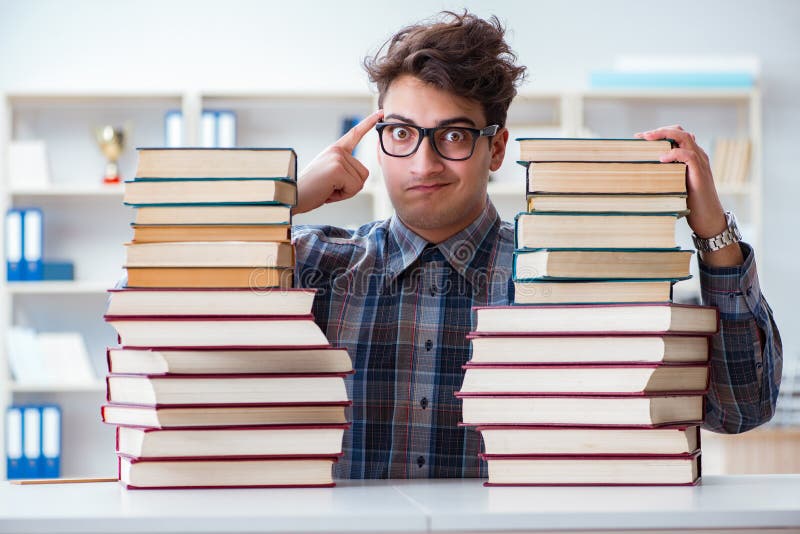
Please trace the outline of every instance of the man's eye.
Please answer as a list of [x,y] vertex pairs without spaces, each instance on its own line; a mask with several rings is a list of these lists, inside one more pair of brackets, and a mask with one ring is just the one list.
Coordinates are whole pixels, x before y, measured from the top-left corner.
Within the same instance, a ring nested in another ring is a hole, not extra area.
[[459,143],[463,142],[466,138],[466,134],[461,130],[453,129],[443,131],[442,139],[449,143]]
[[411,137],[411,133],[408,128],[403,127],[399,126],[400,127],[395,127],[391,129],[391,134],[393,139],[399,141],[403,141],[407,140]]

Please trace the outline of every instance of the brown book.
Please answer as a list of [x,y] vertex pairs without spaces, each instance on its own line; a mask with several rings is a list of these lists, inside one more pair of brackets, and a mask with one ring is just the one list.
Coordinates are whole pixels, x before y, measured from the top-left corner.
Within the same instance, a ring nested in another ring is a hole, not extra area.
[[341,454],[343,432],[350,426],[346,424],[328,425],[287,425],[223,427],[209,427],[198,429],[161,429],[126,427],[118,427],[116,434],[116,452],[120,455],[137,458],[154,458],[171,459],[201,457],[252,457],[275,456],[332,456]]
[[125,182],[123,202],[128,205],[139,206],[172,205],[176,207],[189,204],[275,204],[294,205],[296,201],[296,184],[290,180],[272,179],[180,179],[139,179]]
[[291,148],[139,148],[136,178],[285,178],[296,179],[296,154]]
[[543,280],[514,281],[515,290],[514,299],[514,304],[586,304],[619,302],[623,303],[668,302],[671,297],[672,281],[641,281],[637,280],[613,281],[559,280],[555,281]]
[[633,248],[660,249],[677,248],[675,233],[678,214],[567,213],[551,212],[519,213],[516,218],[516,248]]
[[618,455],[622,454],[639,455],[686,455],[694,453],[700,446],[700,427],[696,425],[669,425],[654,428],[638,427],[612,427],[602,428],[579,426],[491,425],[476,428],[481,433],[487,454],[498,455],[563,455],[567,454],[582,455]]
[[[676,280],[688,278],[690,274],[690,262],[694,251],[686,250],[650,250],[646,249],[632,250],[621,249],[613,250],[551,249],[544,248],[532,250],[521,249],[514,252],[514,277],[516,281],[556,279],[560,280],[569,279],[576,280],[595,279],[599,284],[601,278],[610,281],[615,279],[640,280]],[[580,292],[582,286],[563,288],[567,291]],[[612,298],[607,301],[627,301],[623,298]]]
[[529,193],[527,197],[527,211],[532,212],[608,212],[631,213],[675,213],[686,216],[689,212],[685,195],[643,195],[633,194],[627,195],[569,194]]
[[110,424],[154,428],[172,428],[222,426],[240,425],[244,426],[296,424],[329,424],[346,422],[345,407],[349,405],[349,401],[332,403],[267,405],[255,406],[206,406],[184,407],[162,407],[109,404],[102,407],[101,412],[103,422]]
[[570,363],[670,363],[707,362],[709,358],[709,340],[707,336],[687,335],[655,335],[651,334],[616,336],[602,334],[573,336],[563,335],[512,335],[504,336],[473,334],[468,336],[471,342],[472,354],[470,362],[477,363],[565,364]]
[[569,193],[646,194],[686,194],[686,163],[618,163],[602,161],[597,162],[555,161],[553,162],[532,162],[527,167],[527,192],[532,193]]
[[160,243],[126,243],[126,267],[294,267],[294,249],[290,243],[226,241],[222,242],[182,242]]
[[133,243],[165,242],[179,242],[183,241],[200,242],[241,241],[258,241],[287,242],[291,241],[291,225],[281,225],[264,224],[250,225],[145,225],[133,224]]
[[638,139],[606,139],[584,138],[520,138],[520,160],[534,162],[660,162],[660,156],[667,153],[673,148],[671,140],[650,141]]
[[213,289],[209,288],[197,289],[167,289],[161,288],[153,289],[131,288],[109,290],[109,300],[106,313],[112,316],[164,316],[230,315],[243,316],[250,315],[263,316],[279,314],[285,316],[311,314],[316,289],[272,289],[258,290],[254,287],[238,289]]
[[282,205],[181,205],[179,206],[144,206],[135,208],[135,224],[144,225],[216,225],[229,224],[234,225],[257,224],[289,224],[291,220],[291,207]]
[[128,349],[120,347],[109,347],[107,351],[108,368],[110,373],[163,374],[238,374],[313,373],[346,373],[352,371],[352,362],[346,350],[331,347],[317,348],[259,348],[228,350],[211,348],[201,349]]
[[293,287],[293,268],[234,267],[135,267],[128,266],[126,287],[133,288],[252,288],[260,289],[275,288],[287,289]]

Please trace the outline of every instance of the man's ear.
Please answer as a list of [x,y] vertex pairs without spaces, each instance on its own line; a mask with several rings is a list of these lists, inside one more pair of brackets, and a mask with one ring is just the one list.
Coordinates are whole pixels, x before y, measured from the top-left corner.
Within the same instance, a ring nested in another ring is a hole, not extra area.
[[492,138],[491,143],[491,157],[490,170],[493,172],[498,170],[502,164],[504,159],[507,144],[509,137],[509,131],[504,127],[497,132]]

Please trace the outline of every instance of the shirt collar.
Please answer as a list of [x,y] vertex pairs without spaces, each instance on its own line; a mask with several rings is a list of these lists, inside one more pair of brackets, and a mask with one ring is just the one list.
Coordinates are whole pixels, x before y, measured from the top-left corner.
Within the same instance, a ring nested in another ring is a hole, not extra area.
[[472,283],[479,274],[479,266],[472,265],[473,260],[476,256],[479,248],[491,231],[496,231],[500,223],[499,215],[491,201],[487,198],[486,204],[482,212],[466,227],[438,245],[433,245],[410,229],[394,213],[389,222],[389,236],[396,243],[398,251],[391,251],[387,264],[388,268],[387,277],[392,281],[414,263],[428,246],[437,248],[454,270]]

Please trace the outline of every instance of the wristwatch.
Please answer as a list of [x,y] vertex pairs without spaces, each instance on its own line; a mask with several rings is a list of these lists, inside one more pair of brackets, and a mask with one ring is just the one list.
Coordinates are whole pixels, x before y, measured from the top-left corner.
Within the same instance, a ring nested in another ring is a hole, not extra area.
[[742,238],[735,216],[732,212],[726,210],[725,214],[727,223],[727,228],[717,235],[709,238],[701,238],[692,232],[692,239],[697,250],[703,252],[710,252],[719,250],[732,244],[740,242]]

